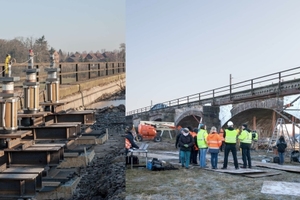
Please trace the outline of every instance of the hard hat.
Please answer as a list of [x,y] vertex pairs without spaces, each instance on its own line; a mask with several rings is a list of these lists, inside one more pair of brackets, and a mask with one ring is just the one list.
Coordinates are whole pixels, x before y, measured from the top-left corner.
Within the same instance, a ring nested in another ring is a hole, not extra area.
[[228,121],[227,126],[233,126],[234,125],[232,121]]

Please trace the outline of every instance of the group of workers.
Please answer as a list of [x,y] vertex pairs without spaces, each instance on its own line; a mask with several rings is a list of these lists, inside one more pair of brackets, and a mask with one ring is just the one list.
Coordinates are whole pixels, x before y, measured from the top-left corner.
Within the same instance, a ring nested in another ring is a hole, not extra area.
[[189,168],[189,164],[197,165],[197,155],[199,155],[199,164],[200,168],[209,168],[206,164],[206,156],[207,152],[211,154],[211,165],[212,169],[217,169],[218,157],[219,151],[224,151],[224,163],[222,169],[227,169],[229,152],[231,152],[233,157],[235,169],[239,169],[237,158],[237,149],[236,145],[239,140],[241,146],[237,147],[242,149],[242,155],[243,165],[241,168],[252,168],[251,157],[250,153],[252,142],[258,140],[258,135],[256,131],[252,131],[248,129],[247,124],[242,124],[242,130],[234,129],[234,125],[232,121],[228,121],[226,130],[221,129],[219,134],[217,131],[217,127],[212,126],[209,133],[208,133],[206,129],[206,125],[202,124],[199,125],[198,129],[193,129],[193,130],[189,127],[180,129],[180,133],[177,135],[176,140],[175,147],[180,147],[179,156],[179,162],[181,163],[182,167]]

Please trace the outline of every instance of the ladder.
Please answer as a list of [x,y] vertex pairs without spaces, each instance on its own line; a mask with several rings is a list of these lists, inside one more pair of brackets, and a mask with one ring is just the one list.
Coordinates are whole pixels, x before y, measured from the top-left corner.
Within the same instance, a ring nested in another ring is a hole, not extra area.
[[275,127],[274,127],[272,135],[268,143],[267,154],[271,151],[273,151],[273,147],[276,146],[276,143],[280,136],[281,135],[283,135],[288,146],[289,147],[293,149],[294,149],[294,144],[291,139],[287,129],[287,127],[283,118],[278,118],[276,122]]

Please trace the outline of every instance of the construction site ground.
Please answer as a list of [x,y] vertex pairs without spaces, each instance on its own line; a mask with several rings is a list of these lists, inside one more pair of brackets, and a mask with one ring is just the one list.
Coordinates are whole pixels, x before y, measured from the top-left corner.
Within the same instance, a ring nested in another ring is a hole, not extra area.
[[[182,168],[178,158],[179,149],[175,149],[175,139],[164,137],[162,142],[144,141],[139,142],[137,144],[148,143],[148,161],[157,158],[165,163],[164,165],[170,170],[152,171],[143,166],[145,164],[145,153],[135,154],[139,157],[140,165],[131,169],[130,164],[126,169],[126,200],[137,199],[149,199],[147,200],[161,199],[228,199],[300,199],[299,187],[300,185],[300,162],[290,162],[290,156],[285,156],[285,164],[281,166],[276,163],[265,163],[261,161],[273,157],[273,153],[269,152],[266,158],[266,150],[256,151],[251,151],[253,165],[252,169],[235,169],[232,160],[232,153],[229,154],[229,162],[227,170],[219,169],[223,166],[224,152],[220,152],[218,159],[218,170],[212,170],[210,166],[210,154],[206,155],[208,168],[203,170],[197,165],[190,165],[189,169]],[[238,158],[239,166],[242,166],[241,152],[238,150]]]

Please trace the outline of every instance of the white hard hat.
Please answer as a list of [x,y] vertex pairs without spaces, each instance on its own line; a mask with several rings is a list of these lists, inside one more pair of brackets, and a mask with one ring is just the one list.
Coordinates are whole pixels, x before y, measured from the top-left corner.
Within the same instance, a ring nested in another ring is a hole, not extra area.
[[228,121],[227,126],[233,126],[234,125],[232,121]]

